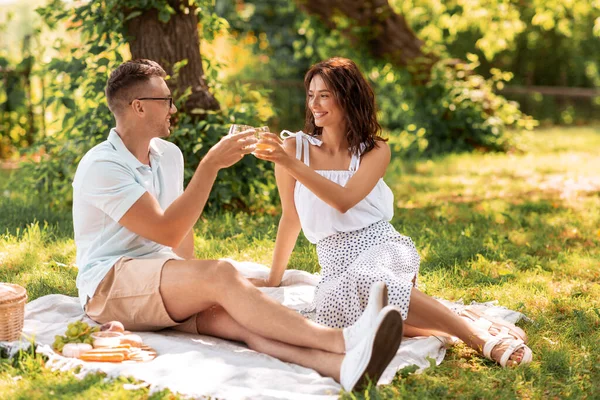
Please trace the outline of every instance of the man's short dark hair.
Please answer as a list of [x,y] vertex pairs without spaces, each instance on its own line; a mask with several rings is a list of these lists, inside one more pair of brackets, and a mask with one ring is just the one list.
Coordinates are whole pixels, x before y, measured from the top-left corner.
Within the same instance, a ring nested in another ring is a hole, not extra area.
[[166,78],[166,73],[162,67],[156,62],[148,59],[138,59],[124,62],[110,74],[105,91],[109,108],[114,115],[121,110],[137,97],[137,93],[135,93],[135,88],[149,81],[151,77],[158,76],[156,77]]

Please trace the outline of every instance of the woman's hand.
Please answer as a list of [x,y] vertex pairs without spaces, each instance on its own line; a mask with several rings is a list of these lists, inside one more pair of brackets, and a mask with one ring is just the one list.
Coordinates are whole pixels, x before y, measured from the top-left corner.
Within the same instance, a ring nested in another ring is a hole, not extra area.
[[285,150],[283,147],[283,143],[279,136],[273,133],[262,133],[261,138],[256,145],[256,149],[251,153],[258,158],[263,160],[270,161],[276,164],[284,166],[284,167],[294,160]]
[[254,286],[259,287],[278,287],[279,285],[280,284],[275,284],[271,282],[270,282],[268,278],[264,279],[265,278],[248,278],[248,279]]
[[247,278],[254,286],[259,287],[266,287],[267,285],[267,280],[262,278]]
[[248,278],[248,279],[254,286],[259,287],[279,287],[280,284],[281,286],[281,280],[277,283],[270,278],[272,277],[267,277],[269,278]]

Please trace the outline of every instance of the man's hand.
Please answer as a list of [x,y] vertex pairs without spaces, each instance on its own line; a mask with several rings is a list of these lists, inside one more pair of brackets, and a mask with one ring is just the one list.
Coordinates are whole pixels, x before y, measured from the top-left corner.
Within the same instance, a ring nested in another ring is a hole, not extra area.
[[210,165],[218,170],[229,167],[242,159],[244,155],[251,153],[254,149],[252,145],[258,142],[254,135],[254,130],[248,130],[238,134],[226,135],[215,145],[210,149],[202,161],[206,165]]

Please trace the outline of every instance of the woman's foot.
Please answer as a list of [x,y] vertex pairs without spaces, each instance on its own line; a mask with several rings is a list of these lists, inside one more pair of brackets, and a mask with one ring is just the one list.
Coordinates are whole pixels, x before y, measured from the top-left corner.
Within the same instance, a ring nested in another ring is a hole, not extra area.
[[532,351],[522,340],[514,338],[510,336],[495,336],[487,334],[489,335],[483,337],[484,343],[481,349],[481,351],[485,357],[496,362],[504,367],[514,367],[530,363],[532,360]]

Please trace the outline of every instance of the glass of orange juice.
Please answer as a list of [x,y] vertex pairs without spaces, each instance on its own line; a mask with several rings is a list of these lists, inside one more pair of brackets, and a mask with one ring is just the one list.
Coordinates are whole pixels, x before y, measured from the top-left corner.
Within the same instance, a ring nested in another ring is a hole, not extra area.
[[232,124],[230,127],[228,134],[230,135],[237,134],[250,129],[254,129],[252,126],[240,124]]
[[[263,127],[258,127],[254,128],[256,132],[256,137],[259,141],[261,138],[262,133],[266,133],[270,132],[270,130],[268,126],[261,126]],[[259,143],[257,144],[256,145],[256,149],[263,150],[269,149],[270,145],[265,143]]]

